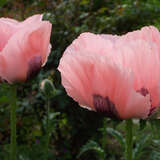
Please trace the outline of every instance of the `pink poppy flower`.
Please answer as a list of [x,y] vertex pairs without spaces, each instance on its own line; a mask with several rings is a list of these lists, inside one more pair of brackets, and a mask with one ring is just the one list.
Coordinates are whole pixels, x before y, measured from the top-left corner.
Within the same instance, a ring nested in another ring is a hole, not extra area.
[[110,35],[98,35],[90,33],[83,33],[66,49],[60,61],[58,69],[61,73],[62,83],[66,90],[68,95],[78,102],[80,106],[95,111],[104,113],[107,116],[112,118],[115,117],[123,119],[132,118],[146,118],[152,115],[160,104],[160,54],[159,45],[160,41],[156,40],[156,37],[160,37],[160,35],[156,28],[152,27],[145,27],[140,30],[132,32],[122,36]]
[[34,15],[34,16],[27,18],[25,21],[21,22],[8,18],[0,18],[0,73],[0,78],[2,81],[4,80],[10,83],[17,82],[25,81],[37,73],[40,69],[46,62],[51,49],[50,40],[51,30],[52,26],[50,22],[48,21],[42,21],[42,15]]

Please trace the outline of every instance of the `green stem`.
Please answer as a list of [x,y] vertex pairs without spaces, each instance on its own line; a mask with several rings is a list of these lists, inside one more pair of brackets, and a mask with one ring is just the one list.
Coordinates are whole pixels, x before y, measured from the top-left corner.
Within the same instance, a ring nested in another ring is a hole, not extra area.
[[49,147],[50,133],[50,123],[49,119],[50,107],[49,98],[47,98],[47,115],[46,119],[47,117],[46,122],[46,146],[45,150],[46,148],[45,153],[45,160],[48,160],[48,151]]
[[11,87],[11,90],[12,94],[10,98],[11,98],[10,113],[10,121],[11,133],[10,137],[11,145],[10,160],[16,160],[16,151],[17,153],[16,146],[16,86],[12,86],[14,87]]
[[126,122],[126,139],[125,154],[125,160],[132,160],[132,151],[133,145],[132,136],[133,138],[132,131],[132,127],[133,123],[132,125],[132,119],[127,119]]

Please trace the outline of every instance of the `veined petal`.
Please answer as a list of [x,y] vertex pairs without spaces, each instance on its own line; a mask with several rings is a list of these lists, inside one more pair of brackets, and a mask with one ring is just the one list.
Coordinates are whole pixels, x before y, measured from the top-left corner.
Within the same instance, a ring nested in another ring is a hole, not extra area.
[[121,40],[122,41],[118,40],[120,41],[116,43],[115,53],[116,52],[118,53],[114,55],[115,56],[111,55],[115,62],[118,63],[126,68],[130,69],[133,72],[134,76],[134,88],[136,91],[141,89],[144,88],[148,90],[151,97],[152,105],[154,107],[156,107],[160,105],[160,89],[159,85],[160,81],[160,64],[159,53],[157,45],[154,43],[149,42],[144,40],[130,41],[126,44],[126,42]]
[[[58,68],[61,73],[62,79],[62,83],[66,90],[69,96],[70,96],[75,100],[82,106],[86,106],[91,108],[93,110],[97,111],[112,112],[116,113],[117,111],[117,116],[121,118],[129,118],[134,117],[145,118],[148,116],[151,104],[150,103],[150,97],[148,96],[144,97],[133,89],[133,75],[129,72],[120,66],[118,66],[109,59],[109,58],[96,55],[89,55],[83,56],[80,54],[75,54],[75,56],[68,54],[64,54],[61,60]],[[106,108],[110,105],[109,109]],[[106,113],[109,117],[112,113],[109,116],[108,113]],[[85,48],[84,51],[85,53]]]
[[35,15],[34,15],[28,18],[21,22],[20,21],[18,27],[17,25],[18,28],[17,29],[23,28],[24,27],[28,27],[26,26],[30,27],[27,25],[31,25],[36,24],[41,22],[42,20],[43,15],[41,14],[37,14]]
[[17,32],[11,37],[1,53],[2,58],[3,57],[6,68],[0,74],[1,76],[9,82],[20,81],[24,81],[28,79],[27,75],[30,75],[38,71],[38,66],[40,69],[42,65],[45,61],[47,56],[48,56],[48,52],[49,42],[51,30],[51,24],[48,22],[40,22],[42,23],[37,23],[37,25],[34,24],[29,27],[27,26],[23,28],[19,31]]
[[96,35],[92,33],[83,33],[75,40],[74,40],[72,44],[65,50],[64,54],[83,54],[81,55],[98,54],[100,56],[106,55],[106,53],[110,51],[112,49],[113,45],[113,44],[110,40],[106,40],[99,35]]

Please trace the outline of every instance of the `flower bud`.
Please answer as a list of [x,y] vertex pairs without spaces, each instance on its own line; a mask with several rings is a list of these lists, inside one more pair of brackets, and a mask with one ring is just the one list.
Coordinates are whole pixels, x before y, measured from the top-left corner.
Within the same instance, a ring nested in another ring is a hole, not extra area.
[[55,89],[55,88],[51,80],[45,79],[43,80],[42,81],[40,85],[40,87],[43,92],[47,97],[51,97],[52,96]]

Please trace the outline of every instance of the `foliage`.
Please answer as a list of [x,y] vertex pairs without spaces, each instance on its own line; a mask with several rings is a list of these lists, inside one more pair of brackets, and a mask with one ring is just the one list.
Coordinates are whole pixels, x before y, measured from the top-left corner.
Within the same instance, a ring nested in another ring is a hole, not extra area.
[[77,157],[79,157],[84,153],[90,150],[94,150],[95,151],[99,154],[98,157],[102,160],[106,159],[105,158],[105,152],[99,145],[99,144],[94,141],[91,140],[85,144],[81,149],[80,152]]
[[[60,160],[75,160],[89,159],[96,160],[105,158],[109,160],[123,159],[123,150],[125,141],[123,137],[125,134],[123,121],[117,122],[105,118],[95,113],[80,108],[77,103],[67,96],[61,84],[60,75],[56,69],[60,59],[65,49],[80,33],[85,32],[103,33],[122,34],[142,27],[146,25],[154,25],[160,29],[160,4],[159,0],[86,0],[30,0],[26,1],[20,0],[0,0],[0,16],[14,18],[21,20],[31,15],[38,13],[44,13],[43,18],[48,20],[52,23],[53,27],[51,39],[52,51],[47,63],[36,78],[29,82],[22,84],[18,89],[17,127],[17,138],[19,146],[18,151],[18,156],[19,160],[38,160],[43,159],[45,135],[46,108],[44,95],[40,89],[40,82],[46,78],[53,82],[59,94],[53,97],[50,104],[51,110],[50,116],[51,120],[51,139],[49,148],[50,154],[49,156],[51,160],[55,159]],[[159,120],[155,121],[150,121],[150,126],[148,122],[141,120],[139,128],[139,123],[134,123],[134,154],[135,160],[141,159],[152,160],[158,160],[160,156],[159,153],[160,149],[155,142],[160,139],[160,129]],[[0,159],[7,160],[9,151],[9,138],[10,134],[9,123],[9,92],[6,85],[1,84],[0,87],[0,147]],[[95,150],[97,154],[90,154],[94,152]]]

